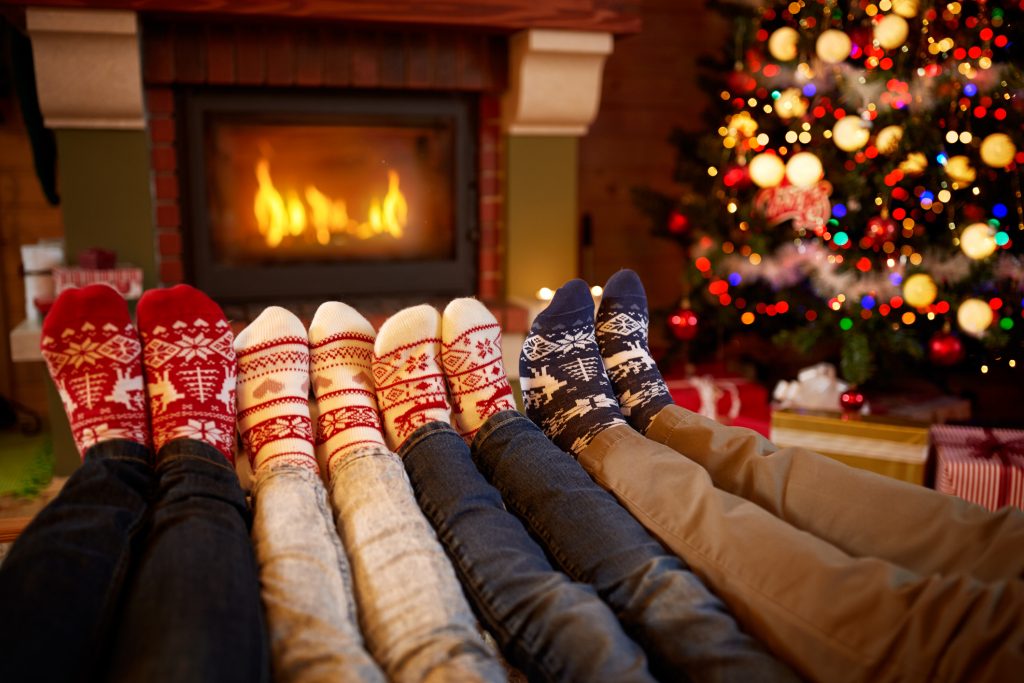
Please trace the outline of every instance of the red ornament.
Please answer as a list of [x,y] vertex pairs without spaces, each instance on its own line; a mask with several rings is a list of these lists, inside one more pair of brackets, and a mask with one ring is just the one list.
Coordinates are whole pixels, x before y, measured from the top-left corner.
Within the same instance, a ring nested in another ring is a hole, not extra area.
[[691,309],[680,307],[670,314],[668,321],[668,326],[675,337],[681,341],[689,341],[695,338],[698,331],[698,319],[695,313]]
[[929,358],[933,364],[943,366],[952,366],[963,360],[965,353],[963,344],[959,337],[949,332],[942,331],[932,336],[928,346]]
[[864,394],[855,387],[850,387],[840,395],[840,405],[844,411],[854,412],[860,410],[864,404],[865,400]]
[[877,250],[883,246],[885,242],[892,241],[896,234],[897,228],[895,221],[889,218],[885,218],[878,216],[869,220],[865,231],[865,237],[870,243],[871,247]]
[[730,188],[734,187],[740,189],[750,186],[751,182],[747,166],[731,166],[723,175],[723,183]]
[[669,216],[667,227],[669,232],[673,234],[683,234],[689,229],[689,218],[678,210],[673,210]]
[[977,205],[969,204],[962,207],[961,213],[964,221],[967,222],[979,222],[985,220],[985,212],[983,208]]

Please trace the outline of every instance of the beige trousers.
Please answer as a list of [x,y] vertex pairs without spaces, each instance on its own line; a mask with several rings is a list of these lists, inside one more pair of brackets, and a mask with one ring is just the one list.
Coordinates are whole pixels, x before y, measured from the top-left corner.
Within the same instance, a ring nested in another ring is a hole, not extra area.
[[[774,515],[762,506],[715,487],[708,472],[699,464],[623,425],[604,430],[578,457],[585,469],[668,547],[681,556],[730,607],[742,625],[810,679],[822,681],[868,681],[1015,680],[1024,667],[1024,582],[1016,579],[983,581],[968,575],[921,574],[876,556],[855,557],[829,542]],[[835,517],[846,496],[836,493],[818,512],[818,517]]]

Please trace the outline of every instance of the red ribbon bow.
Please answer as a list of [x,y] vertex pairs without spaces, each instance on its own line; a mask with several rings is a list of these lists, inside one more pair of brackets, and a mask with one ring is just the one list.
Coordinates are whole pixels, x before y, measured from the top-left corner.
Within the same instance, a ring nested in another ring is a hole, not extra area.
[[1000,469],[998,481],[997,508],[1006,505],[1009,499],[1011,478],[1011,470],[1013,466],[1010,455],[1024,455],[1024,437],[1003,441],[990,429],[985,429],[983,438],[968,439],[966,445],[972,449],[971,457],[982,459],[988,459],[997,458],[1000,463]]

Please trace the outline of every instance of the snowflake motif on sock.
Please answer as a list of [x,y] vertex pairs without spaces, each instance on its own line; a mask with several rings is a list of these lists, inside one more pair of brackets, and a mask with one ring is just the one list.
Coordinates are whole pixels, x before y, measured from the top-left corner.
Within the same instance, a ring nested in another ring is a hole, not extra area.
[[221,425],[214,421],[207,421],[190,419],[183,425],[178,425],[171,430],[171,438],[188,438],[208,442],[218,442],[224,439],[226,435]]
[[321,414],[318,419],[317,434],[317,445],[322,445],[335,436],[345,431],[359,427],[380,430],[380,423],[376,410],[371,407],[354,405],[355,406],[346,406]]
[[296,439],[312,442],[312,424],[309,416],[299,415],[284,415],[271,418],[255,425],[243,435],[243,439],[249,452],[257,456],[263,448],[272,442],[287,439]]

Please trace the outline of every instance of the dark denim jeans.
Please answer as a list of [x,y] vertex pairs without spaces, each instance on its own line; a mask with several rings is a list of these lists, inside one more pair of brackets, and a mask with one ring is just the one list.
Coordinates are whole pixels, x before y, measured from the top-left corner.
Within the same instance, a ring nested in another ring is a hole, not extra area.
[[705,681],[797,680],[789,668],[773,658],[756,640],[741,631],[723,603],[711,593],[678,557],[665,550],[610,494],[596,484],[575,460],[552,443],[529,419],[514,410],[494,414],[479,430],[473,442],[472,455],[481,472],[498,488],[508,508],[521,518],[562,569],[574,579],[591,584],[616,613],[627,633],[645,648],[655,675],[665,680],[689,679]]
[[625,635],[612,613],[588,586],[575,583],[551,566],[540,547],[530,537],[519,521],[504,509],[499,493],[487,483],[471,461],[469,447],[448,424],[436,422],[419,427],[399,449],[420,507],[435,528],[482,623],[495,635],[507,659],[534,680],[559,681],[652,681],[641,649]]
[[56,499],[41,511],[15,543],[0,570],[0,681],[61,681],[105,679],[135,681],[263,681],[269,678],[269,663],[256,564],[248,535],[249,515],[236,475],[220,452],[198,441],[174,440],[160,450],[155,470],[149,463],[149,450],[135,443],[116,439],[93,446]]

